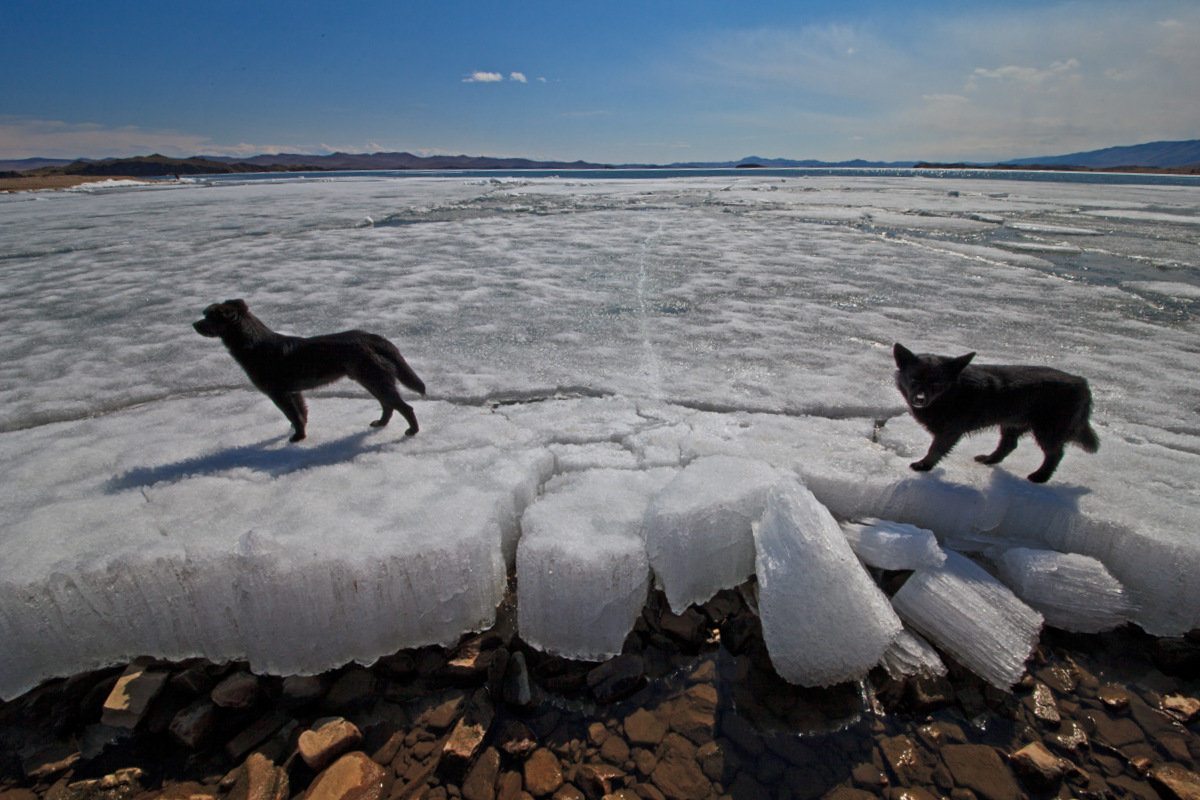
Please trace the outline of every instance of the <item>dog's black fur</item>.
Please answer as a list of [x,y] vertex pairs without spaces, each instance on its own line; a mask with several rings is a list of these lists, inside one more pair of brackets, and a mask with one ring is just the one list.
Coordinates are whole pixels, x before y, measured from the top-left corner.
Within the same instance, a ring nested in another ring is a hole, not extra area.
[[1042,465],[1027,478],[1041,484],[1050,478],[1063,457],[1065,444],[1072,441],[1088,452],[1096,452],[1100,441],[1090,425],[1091,395],[1086,379],[1051,368],[1032,366],[970,365],[975,353],[954,357],[929,354],[916,355],[897,342],[892,349],[897,366],[896,383],[916,420],[934,436],[926,456],[910,465],[916,471],[929,471],[966,433],[999,425],[1002,438],[993,453],[975,457],[980,463],[997,464],[1016,448],[1019,437],[1030,430],[1045,456]]
[[426,387],[391,342],[376,334],[355,330],[307,338],[277,334],[251,313],[243,300],[235,299],[211,305],[204,310],[204,318],[192,325],[202,335],[221,339],[255,386],[268,396],[295,427],[290,442],[298,442],[306,437],[307,408],[302,392],[348,377],[365,387],[382,405],[382,417],[370,425],[377,427],[387,425],[395,409],[410,423],[405,435],[414,436],[419,429],[414,410],[399,396],[396,381],[423,395]]

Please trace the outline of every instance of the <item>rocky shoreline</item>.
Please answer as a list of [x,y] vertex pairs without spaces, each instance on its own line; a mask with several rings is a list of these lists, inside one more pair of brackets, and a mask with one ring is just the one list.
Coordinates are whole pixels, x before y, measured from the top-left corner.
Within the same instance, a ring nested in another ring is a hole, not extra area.
[[724,591],[705,605],[674,616],[656,591],[619,657],[600,664],[564,660],[532,650],[516,637],[511,601],[502,608],[497,626],[449,648],[429,647],[398,652],[369,667],[350,665],[320,676],[255,676],[240,664],[138,662],[50,682],[0,707],[0,800],[543,800],[793,800],[882,797],[891,800],[1061,798],[1199,798],[1200,782],[1200,636],[1158,640],[1131,626],[1105,635],[1073,635],[1046,628],[1024,679],[1010,694],[993,689],[950,661],[948,677],[893,679],[879,669],[861,684],[816,690],[794,687],[776,676],[762,641],[760,623],[740,591]]

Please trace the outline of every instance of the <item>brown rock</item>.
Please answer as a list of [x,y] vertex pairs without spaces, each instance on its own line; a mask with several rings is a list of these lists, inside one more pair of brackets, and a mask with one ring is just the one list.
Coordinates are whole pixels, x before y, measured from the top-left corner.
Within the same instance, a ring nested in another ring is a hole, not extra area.
[[1200,699],[1178,694],[1164,695],[1161,700],[1161,708],[1188,725],[1200,717]]
[[235,771],[233,786],[228,795],[226,800],[286,800],[289,795],[289,780],[286,772],[260,754],[254,753]]
[[158,695],[169,677],[169,673],[164,671],[152,671],[135,664],[128,667],[120,677],[104,702],[100,723],[107,726],[134,729],[145,715],[151,703]]
[[324,699],[324,706],[331,709],[346,709],[359,704],[371,698],[375,685],[375,676],[367,669],[357,665],[347,669],[334,681]]
[[228,676],[214,687],[210,695],[213,703],[219,707],[231,709],[244,709],[253,706],[258,699],[260,690],[259,679],[251,673],[244,671],[238,671]]
[[707,618],[694,608],[688,608],[681,615],[676,615],[669,611],[664,611],[659,620],[659,625],[662,631],[686,643],[698,644],[703,642],[707,634],[706,628]]
[[455,778],[462,776],[480,749],[494,718],[494,710],[485,690],[481,690],[475,694],[462,717],[454,727],[443,748],[440,768],[448,775]]
[[569,783],[564,783],[552,796],[553,800],[585,800],[585,795],[580,789]]
[[697,748],[690,742],[677,734],[671,733],[665,737],[661,746],[658,762],[650,777],[652,783],[670,800],[703,800],[713,791],[713,787],[696,760]]
[[630,757],[630,747],[620,736],[609,736],[600,747],[600,755],[605,761],[619,766],[624,764]]
[[1020,749],[1009,758],[1013,769],[1027,787],[1034,792],[1049,792],[1055,790],[1062,781],[1069,765],[1063,760],[1055,756],[1040,742],[1034,742]]
[[304,796],[304,800],[383,800],[386,774],[383,768],[361,752],[354,752],[343,756],[316,777]]
[[506,771],[497,777],[496,786],[496,800],[516,800],[517,796],[523,792],[523,779],[521,773],[514,771]]
[[1086,711],[1083,715],[1084,723],[1095,736],[1110,746],[1118,748],[1144,741],[1146,735],[1133,719],[1125,717],[1115,719],[1100,711]]
[[877,800],[877,795],[863,790],[844,786],[840,786],[835,788],[823,795],[822,800]]
[[1113,711],[1123,711],[1130,705],[1130,697],[1128,693],[1124,688],[1110,684],[1102,686],[1098,690],[1097,695],[1098,699],[1107,707]]
[[226,744],[225,751],[236,761],[242,758],[253,749],[264,742],[287,724],[294,723],[290,718],[276,711],[272,711],[259,718],[245,728]]
[[1027,700],[1034,717],[1040,721],[1052,727],[1057,727],[1061,723],[1062,717],[1050,688],[1044,684],[1038,683]]
[[500,748],[508,755],[520,759],[528,757],[538,746],[535,735],[529,727],[520,721],[510,721],[505,726],[500,735]]
[[588,672],[586,679],[587,684],[596,699],[603,703],[615,702],[628,697],[643,687],[646,682],[644,661],[641,656],[634,654],[622,654],[601,664]]
[[539,748],[533,752],[524,764],[524,782],[525,790],[535,797],[543,797],[551,794],[563,784],[563,775],[560,763],[554,753],[545,748]]
[[983,745],[959,744],[942,747],[941,755],[955,784],[972,791],[983,800],[1018,800],[1021,796],[1021,790],[1012,772],[993,748]]
[[628,776],[619,768],[606,764],[582,764],[576,771],[575,780],[586,797],[596,800],[611,795],[624,785]]
[[48,795],[55,795],[55,800],[126,800],[143,793],[142,781],[145,775],[140,768],[132,767],[118,770],[101,778],[73,782],[66,785],[63,790],[56,793],[52,788]]
[[1045,740],[1054,748],[1067,753],[1075,753],[1089,744],[1088,737],[1080,725],[1075,720],[1064,720],[1058,732],[1048,735]]
[[313,701],[321,697],[325,691],[325,682],[320,676],[288,676],[283,679],[281,687],[282,696],[285,702],[294,705],[299,705]]
[[709,684],[697,684],[688,688],[680,697],[670,704],[668,722],[671,729],[698,744],[711,740],[715,729],[718,698],[716,688]]
[[663,739],[669,729],[669,725],[653,713],[644,709],[639,709],[624,719],[624,727],[625,735],[631,745],[636,746],[656,747]]
[[724,781],[725,756],[720,744],[714,741],[710,741],[703,744],[698,748],[696,757],[706,777],[715,782]]
[[297,744],[298,750],[305,763],[315,771],[320,772],[341,756],[358,746],[364,740],[361,732],[354,724],[343,718],[337,717],[317,721],[312,728],[300,734]]
[[1200,776],[1176,764],[1163,764],[1151,770],[1149,778],[1153,785],[1168,797],[1172,797],[1178,800],[1200,800]]
[[482,677],[486,674],[495,654],[495,649],[500,643],[498,637],[488,634],[473,637],[461,643],[450,657],[443,669],[446,676],[453,679],[468,680]]
[[461,694],[456,694],[421,713],[416,720],[416,725],[427,727],[432,730],[439,732],[447,730],[459,719],[466,702],[465,696]]
[[465,800],[496,800],[496,784],[499,773],[501,756],[498,750],[488,747],[479,757],[474,764],[467,772],[462,785],[462,795]]

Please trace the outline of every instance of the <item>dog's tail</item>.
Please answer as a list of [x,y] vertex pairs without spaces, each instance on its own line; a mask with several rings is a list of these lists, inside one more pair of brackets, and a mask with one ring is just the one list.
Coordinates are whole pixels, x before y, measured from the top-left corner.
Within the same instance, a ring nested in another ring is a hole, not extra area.
[[1073,422],[1071,440],[1077,444],[1088,453],[1096,453],[1099,448],[1099,438],[1090,424],[1090,415],[1092,407],[1092,400],[1090,390],[1085,384],[1084,388],[1085,396],[1077,411]]
[[424,383],[416,374],[399,353],[397,353],[393,363],[396,369],[398,380],[406,387],[423,395],[426,393],[426,388]]

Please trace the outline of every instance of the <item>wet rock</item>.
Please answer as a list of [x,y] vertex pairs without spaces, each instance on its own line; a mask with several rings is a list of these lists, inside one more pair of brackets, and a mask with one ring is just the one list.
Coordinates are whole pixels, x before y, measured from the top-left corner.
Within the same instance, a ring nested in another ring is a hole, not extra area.
[[1033,792],[1041,793],[1054,791],[1062,782],[1069,764],[1062,759],[1053,755],[1041,742],[1034,742],[1013,753],[1009,760],[1014,771],[1025,785]]
[[442,750],[440,770],[453,779],[460,779],[479,751],[494,719],[494,708],[485,690],[480,690],[473,696],[464,713],[452,730]]
[[629,760],[631,752],[629,745],[620,737],[616,736],[608,736],[600,747],[600,756],[607,762],[619,766],[624,764]]
[[238,671],[221,680],[211,691],[210,696],[213,703],[219,707],[229,709],[243,709],[252,707],[260,697],[260,683],[257,677],[247,671]]
[[1200,677],[1200,643],[1189,638],[1164,638],[1155,640],[1151,652],[1154,663],[1163,672],[1167,674],[1192,679]]
[[706,777],[713,782],[723,781],[725,777],[725,754],[720,745],[714,741],[709,741],[699,747],[696,756],[698,762]]
[[290,722],[294,723],[291,718],[275,711],[271,711],[256,720],[241,731],[226,744],[225,750],[235,761],[239,760],[253,749],[261,744]]
[[520,772],[514,771],[504,771],[497,777],[495,790],[496,800],[515,800],[521,794],[529,795],[523,792],[523,778]]
[[1073,720],[1064,720],[1058,731],[1045,737],[1045,741],[1053,748],[1062,752],[1073,755],[1089,745],[1089,738],[1081,725]]
[[716,688],[709,684],[697,684],[688,688],[680,697],[670,704],[668,723],[671,729],[698,744],[711,740],[715,729],[718,697]]
[[371,699],[376,685],[375,676],[367,669],[357,665],[347,669],[333,682],[324,698],[324,707],[336,711],[342,711],[356,707]]
[[466,704],[466,695],[456,694],[430,707],[417,716],[416,725],[426,727],[433,731],[440,732],[449,729],[460,717]]
[[319,720],[309,729],[301,733],[297,742],[298,752],[307,765],[316,772],[320,772],[344,754],[357,747],[363,740],[363,736],[358,727],[344,718],[338,717]]
[[168,732],[173,739],[185,747],[196,750],[208,743],[215,733],[218,720],[218,711],[216,705],[207,699],[202,699],[176,713],[168,727]]
[[534,686],[530,677],[524,652],[518,651],[510,655],[504,674],[502,692],[503,698],[506,703],[518,709],[527,709],[536,704],[537,697]]
[[64,790],[56,795],[55,800],[127,800],[140,794],[144,791],[143,787],[144,773],[140,768],[132,767],[119,770],[101,778],[78,781],[67,784]]
[[1135,721],[1127,717],[1114,718],[1100,711],[1086,711],[1083,715],[1083,724],[1093,737],[1115,748],[1119,748],[1140,742],[1144,740],[1145,734]]
[[1180,694],[1168,694],[1161,698],[1161,708],[1185,724],[1189,724],[1200,718],[1200,699]]
[[505,754],[518,759],[526,759],[538,746],[538,742],[532,730],[526,725],[519,721],[508,721],[499,735],[499,747]]
[[495,650],[500,643],[499,638],[489,633],[469,638],[458,645],[442,669],[442,673],[449,679],[472,682],[482,679],[486,675],[495,655]]
[[[580,789],[569,783],[564,783],[552,796],[552,800],[585,800],[585,795]],[[527,793],[522,793],[526,799],[532,797]]]
[[1035,718],[1047,725],[1053,727],[1058,727],[1062,720],[1062,716],[1055,700],[1054,695],[1050,688],[1044,684],[1038,683],[1031,694],[1026,700],[1026,704]]
[[931,780],[933,768],[923,761],[914,741],[904,734],[881,739],[877,744],[883,763],[897,781],[905,785],[912,783],[926,783]]
[[383,768],[361,752],[354,752],[343,756],[316,777],[303,796],[304,800],[383,800],[384,796],[386,774]]
[[140,723],[147,712],[151,703],[159,694],[169,677],[169,672],[149,670],[135,664],[129,666],[119,678],[104,702],[102,711],[101,722],[104,726],[133,729]]
[[707,618],[694,608],[688,608],[682,614],[676,615],[668,610],[664,611],[659,620],[659,626],[662,631],[684,643],[696,646],[703,643],[707,636]]
[[559,760],[551,750],[544,748],[539,748],[532,753],[526,761],[523,768],[524,784],[525,790],[535,797],[543,797],[551,794],[563,784],[563,774]]
[[993,748],[984,745],[958,744],[944,746],[940,753],[955,785],[973,791],[980,800],[1018,800],[1021,796],[1021,790],[1013,773]]
[[1097,695],[1098,699],[1110,710],[1116,712],[1121,712],[1128,708],[1130,701],[1130,697],[1127,691],[1120,687],[1111,685],[1104,685],[1098,690]]
[[669,724],[654,713],[644,709],[639,709],[624,719],[623,724],[625,735],[629,743],[634,746],[655,747],[661,742],[670,728]]
[[1149,778],[1151,782],[1164,796],[1178,800],[1200,800],[1200,776],[1176,764],[1165,764],[1154,768],[1150,771]]
[[689,741],[676,733],[668,733],[659,748],[658,762],[650,777],[652,783],[670,800],[704,800],[712,791],[712,785],[696,760],[697,748]]
[[465,800],[496,800],[496,784],[499,774],[501,759],[499,751],[494,748],[487,748],[479,757],[467,772],[462,785],[462,795]]
[[320,676],[289,676],[283,679],[281,686],[281,695],[285,704],[296,706],[319,700],[325,692],[325,682]]
[[574,779],[585,796],[591,800],[597,800],[612,795],[626,783],[627,775],[619,768],[606,764],[583,764],[577,768]]
[[622,654],[599,665],[587,673],[586,682],[593,695],[599,702],[610,703],[625,699],[646,685],[645,666],[642,657],[635,654]]
[[227,795],[227,800],[286,800],[289,796],[289,779],[285,771],[260,754],[255,753],[250,755],[242,765],[226,779],[233,784]]

